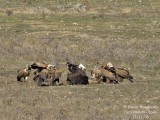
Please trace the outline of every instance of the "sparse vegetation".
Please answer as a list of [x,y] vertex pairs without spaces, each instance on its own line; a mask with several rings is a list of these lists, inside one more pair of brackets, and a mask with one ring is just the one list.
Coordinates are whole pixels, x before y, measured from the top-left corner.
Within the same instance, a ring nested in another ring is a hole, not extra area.
[[[132,115],[123,113],[126,110],[123,105],[133,105],[137,106],[141,105],[160,106],[160,80],[159,82],[160,74],[160,42],[159,37],[160,29],[160,2],[156,0],[99,0],[44,0],[9,0],[11,1],[1,0],[0,3],[0,45],[1,50],[0,55],[1,56],[0,63],[0,110],[1,120],[45,120],[49,120],[53,119],[60,120],[115,120],[134,119]],[[117,85],[113,85],[109,84],[105,85],[101,84],[82,86],[76,86],[38,87],[32,80],[33,76],[31,74],[29,83],[20,83],[16,81],[16,73],[18,69],[36,61],[40,61],[50,63],[58,63],[65,71],[61,78],[61,82],[66,82],[66,77],[67,69],[65,65],[67,59],[73,62],[82,62],[87,68],[87,74],[90,75],[90,71],[98,60],[99,61],[105,63],[112,62],[115,67],[124,66],[131,69],[130,71],[134,78],[134,84],[126,81]],[[151,120],[156,120],[160,119],[159,112],[160,108],[157,108],[155,114],[147,114]],[[86,4],[85,11],[79,12],[72,7],[81,3]],[[140,114],[144,117],[144,114]]]

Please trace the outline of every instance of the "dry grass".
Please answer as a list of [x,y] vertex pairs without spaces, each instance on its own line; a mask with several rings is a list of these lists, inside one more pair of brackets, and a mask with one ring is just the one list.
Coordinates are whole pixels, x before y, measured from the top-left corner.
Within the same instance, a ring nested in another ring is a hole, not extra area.
[[[12,119],[21,120],[49,120],[53,119],[62,120],[66,119],[67,120],[91,120],[89,119],[98,120],[129,120],[135,119],[133,115],[124,113],[125,110],[124,105],[138,106],[140,105],[159,106],[160,102],[160,84],[159,80],[160,74],[160,51],[159,30],[160,22],[159,20],[160,2],[153,0],[136,1],[124,0],[109,1],[103,0],[100,1],[96,0],[88,0],[86,12],[79,12],[71,7],[78,3],[82,3],[85,1],[65,0],[42,1],[38,0],[22,0],[24,1],[16,0],[8,1],[1,0],[0,3],[0,46],[1,50],[0,55],[1,56],[0,63],[0,112],[2,120],[8,120]],[[18,83],[16,80],[16,71],[20,68],[37,60],[49,63],[59,63],[61,67],[65,68],[65,72],[62,76],[61,81],[65,83],[67,70],[65,64],[66,60],[70,60],[72,62],[83,63],[87,68],[87,73],[90,77],[90,71],[96,62],[98,61],[106,63],[110,61],[117,67],[120,66],[125,66],[130,69],[131,73],[134,77],[134,83],[132,84],[127,81],[118,85],[103,84],[83,86],[79,86],[39,87],[33,83],[31,75],[29,83]],[[137,119],[147,119],[145,115],[149,115],[149,119],[156,120],[160,119],[159,108],[154,110],[158,112],[154,114],[136,114]],[[8,11],[13,14],[8,15]],[[132,109],[127,109],[128,111]],[[141,109],[136,109],[137,111]]]
[[[118,85],[113,85],[109,84],[105,85],[104,84],[84,86],[71,86],[49,87],[37,87],[33,82],[27,83],[17,83],[15,80],[9,79],[1,81],[1,107],[0,111],[1,115],[1,119],[6,120],[14,119],[18,120],[24,119],[29,120],[46,119],[50,120],[53,119],[62,120],[64,119],[69,120],[82,119],[86,120],[91,119],[95,120],[100,119],[102,120],[107,119],[112,119],[116,120],[121,119],[134,119],[132,114],[127,115],[123,112],[126,111],[125,105],[138,106],[142,105],[147,106],[159,106],[159,85],[152,82],[138,82],[131,84],[127,82],[122,83]],[[154,110],[158,113],[152,114],[147,114],[149,118],[155,120],[159,119],[159,114],[158,116],[159,109],[155,108],[150,110]],[[148,111],[144,109],[140,110]],[[144,116],[144,114],[141,115]]]

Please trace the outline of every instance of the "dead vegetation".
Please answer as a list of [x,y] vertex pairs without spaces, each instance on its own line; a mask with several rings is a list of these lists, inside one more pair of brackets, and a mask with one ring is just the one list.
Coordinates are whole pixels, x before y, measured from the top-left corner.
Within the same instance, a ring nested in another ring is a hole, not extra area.
[[[158,109],[153,109],[158,112],[154,114],[147,113],[149,119],[156,120],[160,119],[159,112],[159,97],[160,89],[159,84],[160,70],[159,72],[160,62],[159,56],[160,51],[159,28],[160,24],[159,20],[160,2],[153,0],[134,1],[128,0],[101,0],[101,2],[98,0],[87,0],[86,9],[84,12],[78,12],[74,9],[66,8],[67,5],[73,5],[85,3],[84,1],[74,0],[53,0],[55,1],[29,0],[14,0],[10,1],[0,0],[0,46],[1,50],[0,55],[1,56],[0,63],[0,112],[2,120],[8,120],[12,119],[21,120],[41,120],[45,119],[49,120],[53,119],[62,120],[66,119],[67,120],[91,120],[89,119],[98,120],[110,120],[131,119],[133,118],[132,114],[124,114],[125,109],[123,105],[143,105],[158,106]],[[97,61],[105,63],[112,62],[115,67],[124,66],[128,67],[134,78],[134,82],[132,85],[129,81],[125,81],[117,85],[111,84],[99,84],[83,86],[57,86],[39,87],[33,83],[32,75],[28,78],[29,83],[20,83],[16,81],[16,72],[25,65],[33,63],[35,61],[42,61],[48,63],[58,63],[65,70],[61,77],[62,82],[66,82],[67,70],[65,64],[67,60],[72,62],[85,64],[88,76]],[[12,10],[10,15],[10,12],[6,13],[6,10]],[[66,7],[57,7],[62,5]],[[141,117],[145,117],[143,113]]]

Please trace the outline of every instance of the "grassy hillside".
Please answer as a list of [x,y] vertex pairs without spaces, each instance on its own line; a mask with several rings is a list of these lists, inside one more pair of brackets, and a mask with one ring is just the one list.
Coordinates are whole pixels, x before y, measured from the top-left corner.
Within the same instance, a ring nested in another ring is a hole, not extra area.
[[[160,119],[159,113],[160,97],[160,47],[160,42],[159,38],[160,32],[160,2],[156,0],[70,0],[8,0],[10,1],[2,0],[0,2],[0,57],[1,55],[0,64],[0,114],[2,120],[49,120],[53,119],[62,120],[92,120],[122,120],[143,119],[156,120]],[[134,82],[133,84],[126,80],[118,85],[102,84],[97,85],[79,86],[39,87],[32,82],[32,74],[29,79],[30,83],[18,83],[16,80],[16,71],[21,68],[36,61],[41,61],[52,64],[57,63],[66,70],[62,76],[61,81],[65,83],[67,70],[65,63],[68,60],[74,63],[83,63],[87,68],[87,73],[90,77],[90,71],[97,61],[105,63],[112,62],[115,67],[121,66],[125,66],[130,69],[131,73],[134,77]],[[140,108],[140,104],[150,108]],[[133,114],[133,111],[139,112]],[[130,110],[130,113],[125,112]]]

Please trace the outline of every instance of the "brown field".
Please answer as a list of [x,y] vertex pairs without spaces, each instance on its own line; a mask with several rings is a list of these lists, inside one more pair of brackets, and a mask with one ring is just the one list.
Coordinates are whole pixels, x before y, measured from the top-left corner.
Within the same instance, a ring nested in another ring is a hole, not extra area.
[[[0,120],[160,120],[160,69],[160,1],[156,0],[69,0],[7,0],[1,0],[0,3],[0,74]],[[40,61],[52,64],[58,63],[65,71],[59,81],[65,83],[67,71],[65,64],[67,60],[76,63],[83,63],[87,68],[87,75],[90,76],[90,72],[97,61],[105,63],[112,62],[115,67],[124,66],[129,69],[134,78],[134,84],[126,80],[119,84],[100,84],[72,86],[67,85],[61,86],[51,86],[39,87],[32,81],[33,73],[29,78],[29,82],[25,83],[16,81],[17,70],[26,66],[26,64],[31,64],[36,61]],[[81,3],[86,3],[86,7],[76,7]]]

